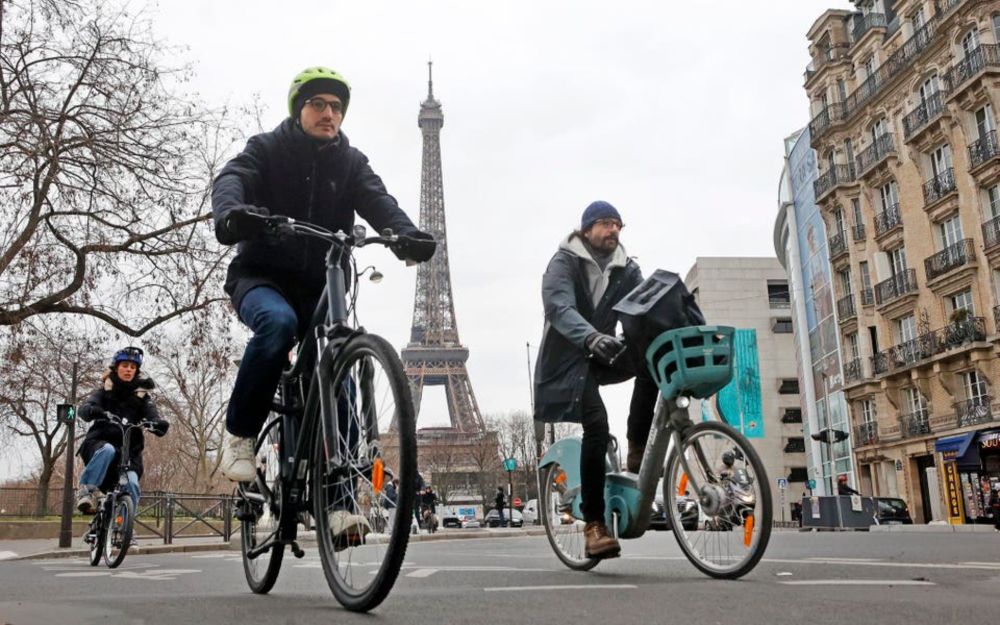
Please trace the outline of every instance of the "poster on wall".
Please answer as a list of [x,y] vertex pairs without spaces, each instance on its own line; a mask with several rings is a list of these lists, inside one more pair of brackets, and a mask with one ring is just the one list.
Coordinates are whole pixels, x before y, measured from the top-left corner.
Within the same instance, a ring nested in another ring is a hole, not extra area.
[[760,367],[756,333],[756,329],[736,329],[733,340],[733,380],[716,394],[716,410],[722,418],[748,438],[764,438],[764,430],[760,376]]

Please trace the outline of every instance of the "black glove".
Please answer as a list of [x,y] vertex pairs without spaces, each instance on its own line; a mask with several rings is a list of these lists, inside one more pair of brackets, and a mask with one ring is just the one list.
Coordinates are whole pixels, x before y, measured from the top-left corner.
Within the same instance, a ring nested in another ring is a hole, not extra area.
[[436,248],[436,242],[431,234],[420,231],[415,231],[407,235],[399,235],[397,242],[391,245],[390,248],[399,259],[404,261],[425,262],[431,259],[435,252]]
[[216,232],[217,238],[222,244],[230,245],[253,238],[266,228],[266,223],[257,217],[266,217],[270,215],[269,211],[265,208],[249,205],[239,205],[230,209],[216,225]]
[[148,422],[150,430],[153,434],[159,437],[163,436],[168,432],[169,428],[169,422],[165,420],[160,420],[158,421],[154,421]]
[[620,341],[612,336],[597,332],[595,332],[586,338],[586,346],[588,351],[606,364],[610,364],[625,350],[625,345]]

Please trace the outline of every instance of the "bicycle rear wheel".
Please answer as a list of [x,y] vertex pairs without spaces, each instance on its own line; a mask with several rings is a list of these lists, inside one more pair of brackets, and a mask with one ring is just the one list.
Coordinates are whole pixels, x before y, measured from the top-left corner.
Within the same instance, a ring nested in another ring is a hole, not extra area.
[[[284,544],[278,540],[281,526],[281,498],[280,453],[283,431],[280,417],[267,426],[259,436],[254,449],[257,463],[257,479],[244,488],[240,504],[241,538],[241,549],[244,572],[249,586],[254,593],[265,594],[274,586],[283,560]],[[270,542],[274,544],[262,550]]]
[[124,559],[131,543],[134,520],[134,504],[131,497],[123,492],[117,496],[110,496],[113,503],[110,508],[110,516],[106,519],[104,543],[104,561],[109,568],[117,568]]
[[[367,611],[379,605],[394,585],[407,548],[416,483],[416,449],[415,416],[410,387],[396,351],[383,338],[366,334],[353,339],[346,344],[329,371],[328,405],[336,406],[336,415],[320,415],[314,437],[315,442],[311,462],[311,488],[319,553],[327,581],[336,599],[349,610]],[[387,480],[398,479],[396,515],[389,515],[383,491]],[[324,438],[324,426],[333,430],[329,439]],[[332,440],[333,450],[325,440]]]
[[565,485],[565,474],[558,463],[553,463],[544,474],[542,489],[542,496],[539,502],[542,520],[549,542],[558,558],[571,569],[582,571],[590,570],[601,561],[587,557],[585,552],[586,542],[583,530],[585,525],[583,521],[574,517],[571,512],[572,495],[567,493]]
[[105,514],[105,507],[102,501],[89,525],[86,541],[89,545],[89,562],[91,566],[97,566],[101,561],[103,556],[105,535],[103,518]]
[[[772,529],[772,503],[768,479],[759,456],[747,439],[727,424],[716,422],[705,422],[693,426],[682,441],[679,450],[672,452],[667,462],[664,484],[664,498],[674,534],[683,552],[698,569],[712,577],[730,579],[741,577],[753,569],[764,554]],[[698,521],[695,529],[685,529],[685,525],[691,528],[690,503],[695,502],[703,521]],[[686,492],[696,481],[702,490],[687,497]],[[693,475],[686,475],[680,459],[682,453]]]

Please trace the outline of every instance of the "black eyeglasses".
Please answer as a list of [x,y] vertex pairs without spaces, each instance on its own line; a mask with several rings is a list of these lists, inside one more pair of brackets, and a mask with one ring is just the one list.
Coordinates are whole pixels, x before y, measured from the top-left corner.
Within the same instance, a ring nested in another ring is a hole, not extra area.
[[315,113],[323,113],[329,106],[333,114],[343,114],[343,106],[342,102],[334,100],[332,101],[317,97],[313,97],[305,101],[305,105],[309,106]]
[[622,222],[616,219],[612,218],[605,218],[594,221],[594,225],[599,225],[604,227],[609,228],[615,227],[620,230],[626,226]]

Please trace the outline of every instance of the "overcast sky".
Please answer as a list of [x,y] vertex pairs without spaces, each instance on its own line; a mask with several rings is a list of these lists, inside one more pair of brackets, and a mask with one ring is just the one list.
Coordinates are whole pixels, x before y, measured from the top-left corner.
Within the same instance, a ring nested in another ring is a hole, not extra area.
[[[352,83],[352,100],[343,128],[414,220],[418,218],[422,138],[415,119],[427,91],[427,59],[434,60],[434,93],[443,104],[442,159],[452,279],[460,337],[471,352],[468,367],[482,412],[495,413],[530,407],[526,342],[532,344],[532,368],[543,322],[539,278],[561,237],[573,229],[587,203],[600,198],[615,204],[626,222],[621,241],[647,273],[659,267],[685,274],[698,256],[774,256],[772,238],[783,138],[809,121],[802,74],[809,61],[805,33],[826,8],[852,8],[846,0],[647,2],[286,2],[278,12],[273,1],[170,0],[154,10],[156,29],[169,42],[187,47],[184,57],[194,62],[196,88],[209,103],[241,103],[256,95],[269,107],[264,126],[276,126],[286,113],[285,94],[292,75],[308,65],[329,65]],[[362,324],[402,347],[408,342],[415,274],[383,251],[365,250],[362,260],[376,263],[387,279],[362,291]],[[623,439],[629,386],[605,391],[613,432]],[[447,423],[442,389],[427,389],[418,427]]]

